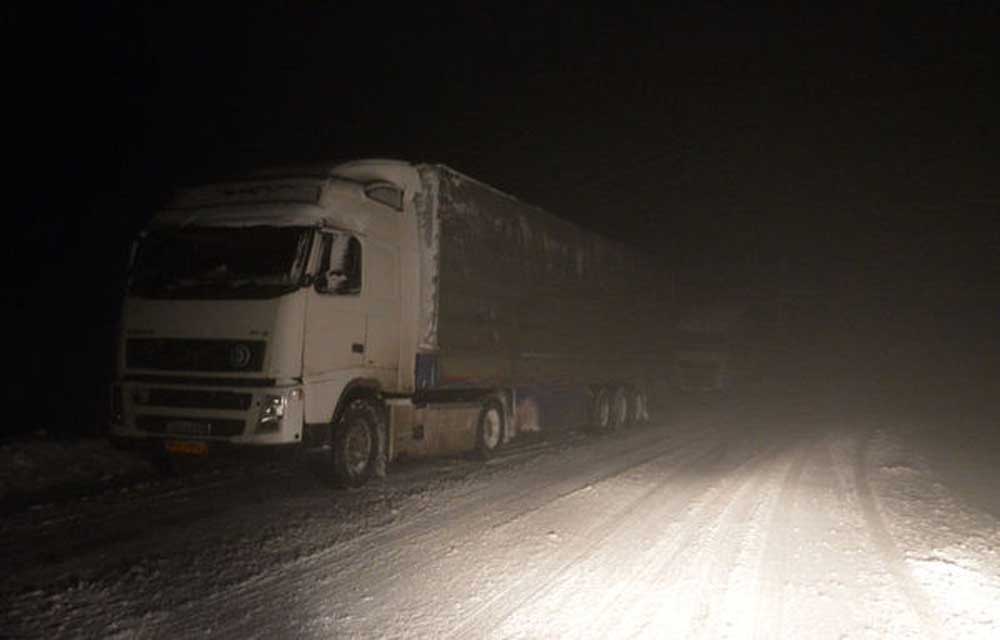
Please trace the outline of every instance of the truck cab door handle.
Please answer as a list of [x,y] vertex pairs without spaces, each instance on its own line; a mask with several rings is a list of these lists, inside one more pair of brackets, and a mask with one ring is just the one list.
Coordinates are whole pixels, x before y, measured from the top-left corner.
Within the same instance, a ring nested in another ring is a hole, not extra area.
[[359,354],[364,353],[365,349],[365,345],[361,343],[352,343],[351,349],[353,353],[357,353]]

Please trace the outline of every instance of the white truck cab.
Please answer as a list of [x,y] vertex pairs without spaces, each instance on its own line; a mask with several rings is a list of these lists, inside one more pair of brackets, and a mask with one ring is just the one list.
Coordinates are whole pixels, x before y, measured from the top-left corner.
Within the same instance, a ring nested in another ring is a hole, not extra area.
[[[357,397],[406,394],[413,391],[417,317],[413,298],[405,301],[402,284],[419,287],[415,216],[407,210],[407,186],[412,196],[416,175],[411,165],[389,161],[369,161],[342,165],[332,172],[256,175],[247,180],[186,190],[155,216],[136,243],[121,325],[112,433],[121,438],[163,439],[175,451],[197,453],[215,444],[272,445],[328,440],[330,423],[352,400],[344,391],[355,388]],[[386,446],[381,440],[368,447],[374,452]]]

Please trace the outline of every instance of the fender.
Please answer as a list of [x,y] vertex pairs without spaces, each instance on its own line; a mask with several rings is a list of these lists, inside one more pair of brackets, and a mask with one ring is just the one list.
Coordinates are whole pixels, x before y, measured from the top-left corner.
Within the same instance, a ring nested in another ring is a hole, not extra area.
[[375,399],[381,399],[381,385],[378,380],[370,378],[358,378],[350,381],[343,389],[337,402],[328,424],[334,424],[339,420],[350,401],[359,397],[369,397]]
[[355,400],[364,398],[374,400],[376,404],[376,410],[381,416],[381,426],[376,431],[376,453],[373,473],[378,477],[384,477],[386,473],[387,461],[387,444],[389,436],[389,416],[387,408],[381,400],[381,386],[377,380],[368,378],[359,378],[353,380],[346,385],[341,393],[329,424],[330,428],[326,430],[331,438],[341,417],[351,403]]
[[[332,432],[331,428],[342,415],[347,406],[352,399],[360,397],[381,398],[381,385],[376,379],[364,377],[351,378],[340,390],[334,403],[332,394],[323,401],[322,394],[310,394],[311,388],[307,393],[307,399],[313,402],[313,406],[305,425],[303,441],[306,446],[321,446],[328,443]],[[322,407],[316,405],[317,400],[322,402]]]

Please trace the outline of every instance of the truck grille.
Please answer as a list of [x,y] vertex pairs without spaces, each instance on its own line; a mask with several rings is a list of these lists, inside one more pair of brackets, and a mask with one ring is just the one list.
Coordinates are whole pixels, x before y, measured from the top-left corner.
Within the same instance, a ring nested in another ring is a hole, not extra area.
[[261,371],[263,366],[266,342],[262,341],[155,338],[133,338],[126,341],[126,364],[128,368],[184,371],[218,371],[223,372],[248,371]]
[[152,433],[158,434],[184,436],[203,436],[232,437],[242,435],[245,429],[245,422],[241,420],[229,419],[175,416],[138,415],[136,419],[136,427],[141,430]]
[[138,391],[135,397],[137,404],[148,406],[234,410],[244,411],[250,408],[253,398],[252,394],[227,391],[154,388],[147,391]]

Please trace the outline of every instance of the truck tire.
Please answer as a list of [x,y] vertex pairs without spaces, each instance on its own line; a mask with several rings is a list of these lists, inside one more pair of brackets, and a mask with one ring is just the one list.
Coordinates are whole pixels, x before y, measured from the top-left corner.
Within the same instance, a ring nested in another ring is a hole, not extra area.
[[641,390],[629,386],[628,391],[629,419],[629,425],[639,425],[648,422],[648,412],[646,398],[645,394]]
[[357,399],[350,402],[334,429],[332,440],[332,461],[334,477],[338,484],[349,487],[358,487],[364,485],[374,473],[380,449],[379,444],[379,434],[381,427],[380,413],[370,400]]
[[590,414],[590,423],[592,428],[601,431],[609,430],[612,426],[611,421],[612,412],[611,393],[610,387],[602,386],[597,388],[593,396]]
[[489,459],[502,444],[505,425],[504,411],[500,403],[495,400],[489,400],[483,404],[477,420],[476,443],[476,454],[483,459]]
[[616,386],[611,388],[610,394],[611,410],[610,421],[609,425],[610,429],[615,430],[630,426],[629,395],[625,386]]

